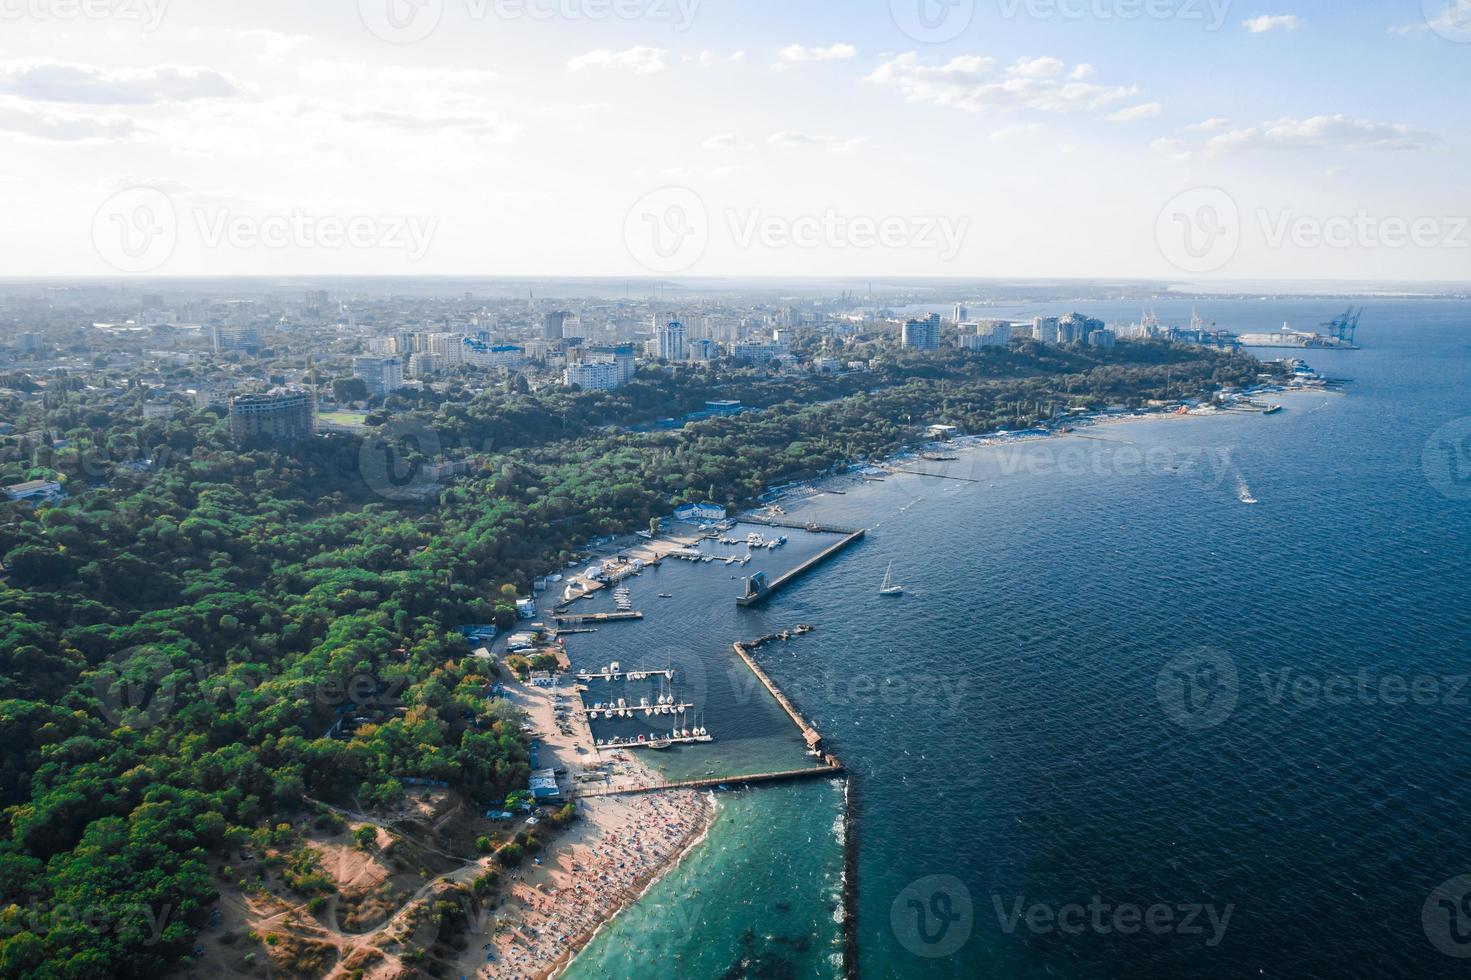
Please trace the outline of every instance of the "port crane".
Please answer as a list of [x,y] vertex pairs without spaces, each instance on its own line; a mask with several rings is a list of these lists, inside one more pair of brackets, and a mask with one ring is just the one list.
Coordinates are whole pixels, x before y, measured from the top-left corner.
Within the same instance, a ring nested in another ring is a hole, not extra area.
[[1363,308],[1355,309],[1351,307],[1343,315],[1329,322],[1321,324],[1328,334],[1338,340],[1353,346],[1356,342],[1356,333],[1359,322],[1364,312]]

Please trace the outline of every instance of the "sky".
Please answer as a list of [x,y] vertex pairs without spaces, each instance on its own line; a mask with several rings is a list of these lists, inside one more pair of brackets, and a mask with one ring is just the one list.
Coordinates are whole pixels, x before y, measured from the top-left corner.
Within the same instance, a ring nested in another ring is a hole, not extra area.
[[1163,280],[1262,279],[1461,281],[1471,278],[1471,191],[1466,182],[1470,0],[700,0],[0,0],[0,268],[5,276],[384,275],[1120,277]]

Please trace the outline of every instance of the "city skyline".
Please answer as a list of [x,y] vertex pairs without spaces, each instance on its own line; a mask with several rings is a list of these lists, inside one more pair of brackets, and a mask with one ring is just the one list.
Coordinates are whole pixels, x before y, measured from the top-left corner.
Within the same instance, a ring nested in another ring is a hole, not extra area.
[[1456,109],[1471,3],[1378,3],[1348,10],[1313,1],[1247,5],[1206,0],[1008,0],[998,5],[897,0],[863,9],[656,0],[598,3],[431,0],[418,6],[387,0],[296,9],[280,4],[186,6],[123,0],[81,8],[19,0],[6,4],[7,40],[0,47],[0,139],[11,145],[0,183],[8,227],[5,266],[11,276],[393,275],[1103,277],[1176,280],[1464,281],[1471,208],[1456,165],[1466,148]]

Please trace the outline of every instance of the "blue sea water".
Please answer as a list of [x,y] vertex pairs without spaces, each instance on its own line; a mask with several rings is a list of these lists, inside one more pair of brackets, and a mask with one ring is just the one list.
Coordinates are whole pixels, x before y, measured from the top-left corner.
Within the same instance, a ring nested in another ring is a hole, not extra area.
[[[1367,303],[1358,352],[1307,352],[1313,368],[1351,381],[1343,393],[1289,394],[1283,414],[1173,418],[1095,427],[1043,443],[978,450],[926,468],[965,479],[899,476],[791,506],[792,516],[874,528],[867,540],[757,611],[735,610],[736,583],[703,567],[665,569],[637,590],[681,592],[669,610],[617,636],[610,630],[570,643],[579,666],[648,645],[681,649],[705,666],[710,728],[738,736],[717,755],[691,750],[668,764],[695,773],[756,753],[764,763],[801,756],[793,727],[730,669],[729,642],[806,621],[813,635],[763,650],[758,659],[824,733],[853,773],[858,804],[859,966],[866,977],[1464,976],[1471,905],[1456,877],[1471,872],[1462,816],[1471,797],[1471,760],[1462,749],[1470,711],[1471,487],[1459,481],[1471,416],[1471,303],[1384,300]],[[574,966],[576,976],[627,976],[630,950],[689,957],[678,976],[809,975],[807,952],[833,944],[829,891],[812,883],[803,920],[826,925],[799,954],[761,903],[737,904],[680,941],[644,917],[598,939]],[[704,848],[772,869],[833,864],[836,794],[790,806],[791,788],[743,792],[743,806],[770,806],[770,820],[718,820]],[[1200,313],[1227,328],[1306,327],[1340,313],[1346,301],[1219,301]],[[668,894],[753,895],[733,865],[695,855],[658,886]],[[890,560],[907,593],[890,601],[875,594]],[[1134,308],[1095,303],[1082,311],[1121,321]],[[1189,317],[1189,303],[1159,306],[1166,322]]]

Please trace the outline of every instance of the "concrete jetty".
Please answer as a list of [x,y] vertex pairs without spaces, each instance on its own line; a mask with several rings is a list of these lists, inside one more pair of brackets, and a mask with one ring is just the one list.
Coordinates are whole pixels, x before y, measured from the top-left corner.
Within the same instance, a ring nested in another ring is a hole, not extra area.
[[622,621],[642,620],[645,615],[640,611],[620,611],[589,614],[558,614],[554,616],[558,623],[570,625],[589,623],[602,623]]
[[[816,749],[822,740],[821,734],[806,721],[786,696],[750,655],[743,643],[738,642],[733,645],[735,651],[752,671],[799,728],[809,749]],[[830,761],[836,765],[836,758],[829,757]]]
[[760,572],[748,580],[747,594],[737,599],[737,605],[743,607],[759,605],[786,586],[800,577],[864,538],[866,530],[814,525],[800,525],[794,522],[776,524],[776,526],[791,527],[820,532],[837,533],[845,535],[842,539],[796,567],[773,580],[766,581]]
[[[771,783],[814,778],[828,778],[844,774],[843,766],[832,759],[834,764],[805,769],[747,775],[716,777],[684,781],[659,783],[630,787],[591,789],[578,789],[579,797],[593,797],[640,794],[680,789],[698,789],[736,786],[757,783]],[[619,750],[628,747],[619,745]]]
[[982,482],[977,479],[952,475],[900,468],[891,466],[886,469],[889,473],[912,475],[963,482],[977,483]]
[[817,522],[803,522],[788,518],[765,516],[753,516],[740,519],[745,522],[789,529],[806,531],[814,533],[829,533],[840,534],[845,536],[862,533],[860,529],[831,525],[822,524]]

